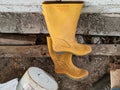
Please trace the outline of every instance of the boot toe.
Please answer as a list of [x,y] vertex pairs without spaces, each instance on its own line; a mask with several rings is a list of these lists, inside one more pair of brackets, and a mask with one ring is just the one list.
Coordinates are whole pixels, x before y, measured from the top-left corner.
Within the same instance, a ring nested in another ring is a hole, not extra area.
[[74,48],[76,49],[72,50],[73,53],[80,56],[89,54],[92,50],[92,48],[88,45],[80,45],[76,47]]
[[68,76],[75,80],[83,79],[86,78],[89,74],[89,72],[87,70],[81,69],[79,71],[73,74],[73,72],[70,76],[70,73]]
[[87,54],[91,52],[92,50],[92,48],[90,46],[86,45],[86,50],[85,48],[86,54]]

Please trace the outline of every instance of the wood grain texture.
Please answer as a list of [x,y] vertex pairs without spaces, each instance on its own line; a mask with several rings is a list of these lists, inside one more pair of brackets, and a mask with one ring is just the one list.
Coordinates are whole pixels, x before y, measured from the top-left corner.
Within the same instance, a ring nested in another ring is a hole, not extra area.
[[49,56],[48,53],[47,48],[44,48],[44,46],[40,45],[36,46],[0,46],[0,57],[45,57]]
[[[20,33],[25,34],[23,33],[28,34],[37,34],[41,33],[48,34],[48,32],[45,21],[43,15],[42,15],[38,13],[0,13],[0,32],[3,33]],[[110,36],[120,36],[120,24],[119,26],[120,21],[119,17],[110,17],[104,16],[100,14],[81,14],[80,18],[78,23],[77,32],[76,34],[93,35]]]
[[17,34],[19,35],[15,34],[0,34],[0,45],[34,45],[36,42],[36,35],[21,35]]
[[117,45],[113,45],[107,44],[109,45],[103,44],[99,45],[92,45],[93,50],[91,54],[92,55],[101,55],[105,56],[103,55],[114,56],[114,55],[119,56],[120,54],[120,45],[119,44]]
[[19,13],[1,13],[0,16],[0,32],[3,33],[20,33],[24,34],[25,32],[25,34],[30,33],[28,34],[32,33],[36,34],[34,33],[40,33],[40,30],[43,30],[43,22],[42,24],[43,20],[43,16],[42,18],[41,15],[37,14],[27,13],[21,14],[23,13],[17,14]]
[[[0,57],[50,57],[48,51],[48,49],[46,45],[35,45],[33,46],[0,46]],[[107,56],[105,55],[112,56],[119,56],[120,54],[120,45],[114,46],[116,45],[91,45],[93,49],[93,51],[88,55],[98,55]]]
[[120,21],[119,17],[110,17],[104,16],[100,14],[82,14],[80,17],[78,24],[77,30],[77,34],[91,35],[106,36],[120,36],[120,24],[119,26]]

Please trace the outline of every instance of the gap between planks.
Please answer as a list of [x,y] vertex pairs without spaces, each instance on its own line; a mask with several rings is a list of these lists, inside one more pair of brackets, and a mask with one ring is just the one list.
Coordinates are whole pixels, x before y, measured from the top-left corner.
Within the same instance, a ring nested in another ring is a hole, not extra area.
[[[47,45],[34,45],[32,46],[0,46],[0,57],[50,57],[49,54],[48,50]],[[91,45],[93,49],[93,51],[88,55],[100,55],[107,56],[105,55],[110,56],[119,56],[120,54],[120,45],[115,45],[117,46],[113,45],[105,44],[107,45],[100,44],[102,45]]]
[[36,37],[38,36],[34,35],[29,35],[31,34],[27,35],[25,35],[21,34],[23,35],[17,34],[0,34],[0,45],[34,45],[36,42]]

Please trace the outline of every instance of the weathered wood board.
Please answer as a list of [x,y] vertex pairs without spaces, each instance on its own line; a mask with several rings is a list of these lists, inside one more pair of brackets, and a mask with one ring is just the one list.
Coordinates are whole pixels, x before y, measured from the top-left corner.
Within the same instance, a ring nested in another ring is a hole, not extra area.
[[111,56],[120,56],[120,45],[119,44],[117,45],[107,44],[109,45],[103,44],[99,45],[92,45],[92,50],[93,48],[91,55],[103,55],[106,56],[104,55],[108,56],[106,55]]
[[[36,12],[41,13],[42,9],[41,8],[41,3],[44,1],[55,1],[55,0],[4,0],[0,0],[0,12]],[[83,13],[116,13],[120,12],[120,0],[82,0],[82,1],[86,2],[85,3],[83,10]],[[61,0],[62,1],[75,1],[73,0]],[[60,0],[56,0],[57,1],[61,1]],[[81,0],[77,0],[80,1],[81,1]]]
[[[20,33],[25,34],[23,33],[28,34],[36,34],[43,33],[48,34],[48,32],[44,19],[43,15],[41,15],[37,13],[31,14],[33,13],[0,13],[0,33]],[[113,18],[115,17],[109,17],[103,16],[100,14],[82,14],[78,23],[77,32],[76,34],[94,35],[113,36],[120,36],[120,19],[119,17]]]
[[[0,12],[34,12],[41,13],[42,11],[41,5],[42,3],[43,2],[47,0],[0,0]],[[50,1],[52,0],[48,0],[46,1]],[[57,0],[53,0],[51,1],[55,1]]]
[[45,57],[49,56],[48,53],[47,48],[43,48],[45,47],[41,45],[38,45],[34,46],[0,46],[0,57],[42,57],[47,56]]
[[100,14],[82,14],[78,23],[77,32],[77,34],[93,35],[104,36],[120,36],[120,27],[119,22],[120,24],[120,18],[118,17],[110,17],[104,16]]
[[34,35],[27,35],[13,34],[0,34],[0,45],[34,45],[36,42],[36,37],[38,36]]
[[[49,54],[48,49],[46,45],[35,45],[33,46],[0,46],[0,57],[50,57]],[[111,56],[115,56],[113,55],[118,56],[120,55],[120,45],[114,46],[116,45],[92,45],[90,46],[94,49],[93,50],[89,55],[101,55],[105,56],[106,55]]]
[[43,20],[43,16],[42,18],[41,15],[37,14],[27,13],[22,14],[21,12],[21,14],[9,13],[1,13],[0,16],[0,33],[23,33],[21,34],[26,33],[30,33],[28,34],[33,33],[40,33],[40,30],[43,30],[43,22],[42,24]]
[[[120,11],[120,0],[82,0],[83,1],[85,2],[84,8],[83,8],[82,12],[85,13],[119,13]],[[76,0],[61,0],[64,1],[74,1]],[[81,1],[81,0],[77,0],[77,1]]]

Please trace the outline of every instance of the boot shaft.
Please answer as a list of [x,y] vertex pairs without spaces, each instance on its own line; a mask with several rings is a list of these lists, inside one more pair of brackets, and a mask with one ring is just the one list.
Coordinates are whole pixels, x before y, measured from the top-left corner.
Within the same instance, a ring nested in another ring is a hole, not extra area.
[[76,29],[77,25],[81,10],[83,6],[83,2],[63,2],[59,3],[44,3],[42,4],[43,12],[45,19],[48,29],[48,30],[52,37],[58,37],[58,38],[60,37],[61,39],[61,35],[62,35],[67,38],[69,38],[69,36],[74,38],[76,31]]
[[77,55],[85,55],[91,52],[91,47],[90,47],[86,45],[78,44],[75,38],[76,29],[78,21],[83,4],[83,2],[62,2],[60,3],[52,2],[50,3],[44,3],[42,4],[43,12],[47,26],[49,32],[52,39],[53,44],[52,46],[54,51],[59,52],[68,52],[73,53]]

